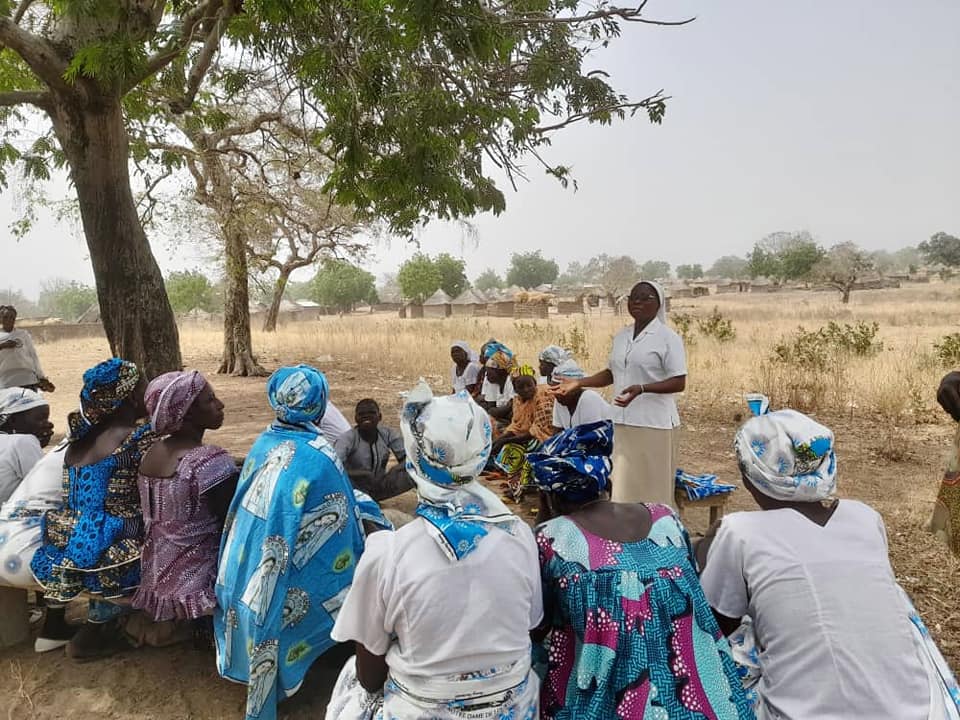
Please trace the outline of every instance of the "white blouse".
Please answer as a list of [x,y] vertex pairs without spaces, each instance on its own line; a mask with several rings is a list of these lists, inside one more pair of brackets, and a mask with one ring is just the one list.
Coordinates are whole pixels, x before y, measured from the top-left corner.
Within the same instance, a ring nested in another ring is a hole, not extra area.
[[480,368],[479,363],[471,362],[464,369],[462,375],[457,375],[457,365],[451,366],[451,384],[455,394],[464,390],[469,386],[476,384]]
[[[618,333],[614,338],[608,366],[613,376],[614,398],[631,385],[646,385],[687,374],[685,351],[681,337],[658,319],[653,319],[635,339],[634,326],[628,326]],[[673,429],[681,424],[674,394],[645,393],[637,396],[625,409],[612,404],[610,418],[615,424],[662,429]]]
[[0,329],[0,343],[10,340],[16,340],[20,342],[20,347],[0,350],[0,388],[17,387],[36,384],[44,375],[31,335],[25,330],[17,328],[8,333]]
[[581,425],[589,424],[609,419],[610,415],[610,407],[603,397],[595,391],[587,389],[580,396],[577,406],[572,414],[568,408],[555,400],[553,408],[553,425],[558,428],[565,429]]
[[759,720],[847,720],[852,717],[876,720],[927,720],[930,693],[927,677],[913,641],[910,622],[889,561],[885,530],[880,515],[866,504],[842,499],[828,523],[821,527],[793,509],[741,512],[726,515],[710,548],[701,581],[708,602],[721,614],[736,619],[748,614],[754,621],[763,673],[757,690],[764,702],[757,715]]
[[404,676],[440,676],[508,665],[528,657],[531,650],[529,631],[539,625],[543,614],[537,545],[531,530],[521,519],[515,523],[515,535],[493,527],[476,549],[457,562],[451,562],[427,531],[422,517],[395,531],[380,531],[370,535],[355,572],[353,584],[337,617],[331,635],[337,642],[358,641],[374,654],[385,655],[391,671]]
[[42,458],[43,454],[39,441],[35,436],[27,434],[0,434],[0,504],[6,502],[29,472]]

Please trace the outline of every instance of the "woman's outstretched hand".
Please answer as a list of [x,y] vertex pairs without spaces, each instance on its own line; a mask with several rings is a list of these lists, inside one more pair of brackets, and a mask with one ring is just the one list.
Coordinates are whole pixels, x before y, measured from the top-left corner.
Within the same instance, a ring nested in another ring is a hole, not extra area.
[[579,389],[580,385],[579,381],[574,379],[565,379],[560,381],[558,385],[552,387],[551,391],[556,397],[563,398]]

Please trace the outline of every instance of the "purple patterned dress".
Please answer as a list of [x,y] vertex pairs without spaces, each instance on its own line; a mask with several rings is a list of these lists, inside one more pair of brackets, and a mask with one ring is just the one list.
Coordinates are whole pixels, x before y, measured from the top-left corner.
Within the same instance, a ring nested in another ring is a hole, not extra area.
[[653,525],[646,539],[629,543],[612,542],[580,528],[573,520],[560,516],[541,525],[537,532],[546,617],[553,627],[548,642],[548,668],[541,695],[541,717],[549,720],[749,720],[755,717],[744,696],[727,640],[721,633],[700,586],[694,567],[688,535],[669,506],[649,504]]
[[133,606],[148,613],[157,621],[192,619],[211,614],[217,603],[214,589],[222,526],[207,504],[205,493],[236,474],[236,464],[224,449],[214,446],[204,445],[188,451],[180,461],[175,475],[165,478],[155,478],[139,475],[138,483],[146,528],[146,540],[142,553],[141,585],[132,601]]

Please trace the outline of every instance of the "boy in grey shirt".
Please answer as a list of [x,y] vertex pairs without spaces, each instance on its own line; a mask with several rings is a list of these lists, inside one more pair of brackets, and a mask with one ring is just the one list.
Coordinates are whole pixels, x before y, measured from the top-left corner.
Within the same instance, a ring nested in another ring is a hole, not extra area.
[[[356,405],[355,416],[356,426],[335,440],[334,447],[354,486],[378,501],[388,499],[414,488],[415,484],[405,470],[405,450],[400,432],[391,428],[380,426],[382,416],[378,404],[373,399],[363,399]],[[387,471],[387,466],[391,452],[399,463]]]

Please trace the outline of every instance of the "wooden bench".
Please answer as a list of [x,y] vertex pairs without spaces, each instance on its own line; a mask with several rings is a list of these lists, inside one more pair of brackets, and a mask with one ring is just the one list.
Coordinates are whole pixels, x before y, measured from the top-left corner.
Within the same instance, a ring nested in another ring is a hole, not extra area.
[[682,520],[687,508],[709,508],[709,522],[711,527],[716,522],[721,519],[725,511],[725,507],[729,497],[729,493],[716,495],[699,500],[689,500],[684,490],[677,489],[675,492],[675,502]]

